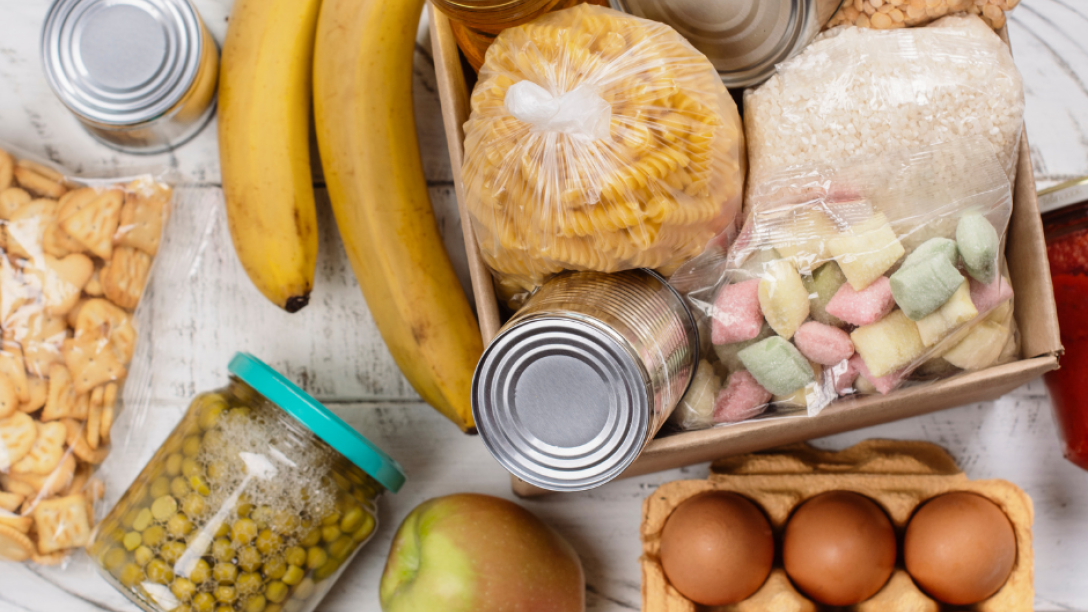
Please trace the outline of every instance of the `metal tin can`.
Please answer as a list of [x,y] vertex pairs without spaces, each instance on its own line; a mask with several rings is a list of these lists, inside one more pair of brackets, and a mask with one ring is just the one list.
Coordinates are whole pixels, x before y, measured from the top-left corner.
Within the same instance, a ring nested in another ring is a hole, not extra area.
[[554,491],[573,491],[594,488],[614,478],[631,464],[663,425],[687,389],[698,361],[699,341],[695,319],[681,296],[663,278],[647,270],[634,270],[617,273],[573,272],[561,274],[543,285],[488,345],[475,371],[472,392],[473,412],[487,450],[509,471],[530,484]]
[[718,70],[726,87],[739,88],[757,84],[772,76],[775,66],[798,52],[813,39],[820,29],[837,11],[843,0],[612,0],[616,8],[637,16],[663,22],[673,27],[709,58]]
[[111,147],[130,153],[156,153],[174,148],[196,135],[213,114],[218,74],[218,49],[189,0],[56,0],[46,17],[42,37],[42,51],[45,73],[53,91],[94,137]]

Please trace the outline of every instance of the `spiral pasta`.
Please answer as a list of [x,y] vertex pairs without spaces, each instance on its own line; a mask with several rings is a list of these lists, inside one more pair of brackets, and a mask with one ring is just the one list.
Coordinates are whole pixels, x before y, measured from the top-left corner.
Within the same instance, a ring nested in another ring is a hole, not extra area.
[[[670,27],[596,6],[580,5],[504,31],[490,48],[471,99],[472,114],[465,126],[465,159],[462,172],[467,204],[484,260],[496,272],[502,292],[528,291],[563,269],[611,271],[640,267],[671,270],[700,251],[710,239],[732,222],[740,208],[744,174],[743,132],[736,107],[710,62]],[[516,88],[520,99],[511,103]]]

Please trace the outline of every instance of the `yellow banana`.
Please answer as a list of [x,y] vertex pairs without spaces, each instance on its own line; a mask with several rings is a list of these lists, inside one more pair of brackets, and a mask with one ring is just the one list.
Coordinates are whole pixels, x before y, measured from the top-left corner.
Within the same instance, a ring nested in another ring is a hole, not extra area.
[[222,54],[218,117],[221,171],[229,225],[236,252],[251,280],[268,299],[288,312],[296,312],[308,303],[315,272],[318,244],[316,213],[309,156],[309,129],[314,37],[321,0],[237,0],[234,5]]
[[388,347],[405,376],[424,399],[468,433],[475,430],[471,412],[470,387],[474,368],[482,352],[482,342],[476,321],[443,246],[426,187],[417,140],[412,101],[412,64],[415,36],[424,0],[324,0],[320,15],[314,61],[315,123],[323,167],[335,216],[346,250],[371,312]]

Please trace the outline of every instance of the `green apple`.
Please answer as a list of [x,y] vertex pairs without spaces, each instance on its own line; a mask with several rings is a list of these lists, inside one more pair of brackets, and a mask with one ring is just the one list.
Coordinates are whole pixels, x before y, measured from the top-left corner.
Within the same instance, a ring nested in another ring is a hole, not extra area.
[[393,540],[380,586],[381,604],[383,612],[583,612],[585,587],[583,571],[579,558],[569,543],[529,511],[507,500],[479,494],[456,494],[427,501],[417,507],[405,518]]

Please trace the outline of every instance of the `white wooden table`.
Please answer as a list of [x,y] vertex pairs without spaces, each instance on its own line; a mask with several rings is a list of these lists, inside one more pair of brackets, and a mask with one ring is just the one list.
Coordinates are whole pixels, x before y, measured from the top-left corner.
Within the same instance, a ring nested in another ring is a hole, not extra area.
[[[249,283],[231,248],[222,208],[214,124],[175,154],[139,158],[116,153],[94,142],[51,94],[39,66],[39,32],[49,1],[0,0],[0,140],[84,172],[152,163],[174,167],[189,184],[172,222],[163,261],[144,308],[143,349],[149,364],[147,378],[135,377],[125,390],[130,407],[147,398],[146,411],[129,410],[121,417],[112,455],[101,472],[109,487],[108,503],[117,497],[172,427],[193,392],[215,388],[226,380],[225,365],[234,351],[250,350],[301,384],[401,462],[411,479],[400,494],[385,498],[379,535],[354,563],[322,605],[324,612],[378,610],[377,586],[392,534],[405,513],[424,499],[455,492],[474,491],[512,498],[506,474],[489,456],[477,438],[464,436],[417,398],[394,364],[376,331],[347,262],[326,201],[320,202],[321,246],[317,283],[310,306],[291,316],[270,305]],[[1045,387],[1038,380],[998,400],[828,438],[819,444],[838,448],[871,437],[926,439],[946,446],[972,478],[1005,478],[1022,486],[1034,499],[1037,610],[1088,610],[1088,475],[1061,459]],[[1088,172],[1088,8],[1085,0],[1025,0],[1011,16],[1009,30],[1028,96],[1027,125],[1039,188]],[[589,611],[640,609],[638,524],[642,499],[660,484],[674,479],[706,477],[706,464],[612,483],[594,491],[522,502],[561,532],[578,549],[586,569]],[[62,571],[0,563],[0,612],[82,612],[94,610],[133,611],[137,609],[94,574],[84,557]],[[423,36],[416,54],[415,102],[429,189],[455,262],[464,263],[463,251],[427,38]],[[231,0],[195,0],[215,38],[222,42]]]

